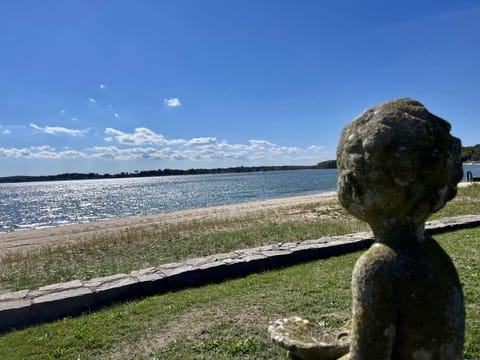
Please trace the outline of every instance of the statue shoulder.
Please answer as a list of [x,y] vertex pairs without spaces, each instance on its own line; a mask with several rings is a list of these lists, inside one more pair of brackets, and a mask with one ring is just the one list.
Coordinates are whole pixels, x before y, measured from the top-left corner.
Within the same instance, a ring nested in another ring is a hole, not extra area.
[[393,249],[386,245],[381,243],[374,243],[357,261],[353,273],[353,284],[358,283],[362,283],[372,281],[377,281],[382,278],[387,279],[393,276],[398,258],[398,254]]

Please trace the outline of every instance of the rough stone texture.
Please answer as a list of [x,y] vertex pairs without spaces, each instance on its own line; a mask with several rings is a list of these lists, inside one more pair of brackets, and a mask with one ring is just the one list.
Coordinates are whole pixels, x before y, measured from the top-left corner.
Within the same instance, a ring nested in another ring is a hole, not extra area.
[[452,261],[434,239],[424,233],[425,221],[429,215],[441,208],[456,195],[457,184],[464,175],[460,158],[461,141],[450,135],[450,124],[432,114],[419,102],[409,99],[399,99],[378,105],[366,111],[344,128],[337,150],[339,171],[338,194],[342,205],[352,214],[368,222],[376,238],[376,242],[356,263],[352,277],[353,317],[350,351],[341,359],[410,359],[414,358],[447,359],[461,359],[463,353],[465,314],[461,285]]
[[338,190],[340,202],[352,214],[368,222],[376,233],[385,229],[398,231],[399,227],[410,226],[417,228],[422,225],[430,214],[440,209],[445,203],[456,195],[456,185],[461,180],[463,172],[460,156],[461,142],[449,134],[450,124],[432,114],[419,102],[408,99],[399,99],[375,106],[367,110],[345,127],[341,135],[337,151],[337,160],[339,173]]
[[[96,305],[99,306],[108,305],[114,302],[136,298],[140,295],[140,288],[138,279],[134,277],[125,275],[120,278],[102,282],[94,288],[94,299]],[[91,283],[86,286],[92,288]]]
[[65,290],[60,290],[31,299],[32,317],[40,319],[44,321],[51,321],[69,315],[76,315],[82,312],[87,308],[93,307],[95,303],[94,294],[90,289],[83,287]]
[[132,271],[130,275],[138,280],[140,295],[147,296],[164,292],[168,289],[166,282],[166,278],[165,274],[161,273],[158,268],[152,267],[150,268]]
[[[425,233],[425,222],[429,215],[441,208],[456,195],[457,183],[462,179],[462,165],[460,159],[461,142],[450,135],[450,124],[432,114],[419,102],[409,99],[398,99],[375,106],[367,110],[345,127],[342,132],[337,150],[337,162],[339,173],[338,194],[341,204],[353,215],[369,223],[377,241],[357,260],[352,277],[352,326],[349,351],[340,359],[430,359],[442,360],[462,358],[464,338],[465,314],[461,285],[452,261],[435,240]],[[320,355],[309,357],[313,349],[326,347],[315,341],[307,342],[293,351],[276,339],[271,329],[272,340],[289,350],[294,359],[326,359],[331,357]],[[327,343],[335,348],[335,341],[326,339]]]
[[319,359],[326,360],[333,360],[349,351],[349,335],[351,330],[348,325],[340,329],[330,329],[297,317],[278,320],[268,328],[274,342],[280,346],[288,350],[290,359],[313,360]]

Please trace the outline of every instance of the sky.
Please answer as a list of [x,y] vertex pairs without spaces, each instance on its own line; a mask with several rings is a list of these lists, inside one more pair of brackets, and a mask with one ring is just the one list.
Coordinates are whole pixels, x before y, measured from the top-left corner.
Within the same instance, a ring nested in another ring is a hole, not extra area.
[[311,165],[334,158],[340,132],[345,125],[368,107],[393,98],[409,97],[421,101],[431,112],[451,122],[453,134],[461,139],[464,147],[480,143],[480,3],[476,0],[443,1],[325,0],[154,0],[0,1],[0,176],[57,174],[67,172],[111,173],[170,168],[180,169],[267,165]]

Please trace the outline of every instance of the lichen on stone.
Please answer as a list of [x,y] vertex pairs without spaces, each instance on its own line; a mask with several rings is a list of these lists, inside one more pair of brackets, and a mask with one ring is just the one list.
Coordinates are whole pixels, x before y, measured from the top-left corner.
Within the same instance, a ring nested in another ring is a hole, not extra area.
[[353,215],[369,223],[376,237],[376,243],[360,257],[355,266],[352,278],[352,329],[349,352],[341,359],[462,359],[465,315],[461,285],[452,261],[435,240],[424,235],[425,220],[456,195],[456,186],[463,176],[460,158],[461,141],[450,135],[450,123],[432,114],[420,102],[409,99],[398,99],[377,105],[367,110],[346,126],[341,135],[337,151],[337,162],[339,171],[338,194],[340,202]]
[[423,222],[432,212],[437,211],[456,194],[456,185],[462,178],[462,169],[459,154],[461,146],[460,141],[449,134],[451,124],[432,114],[420,102],[409,99],[398,99],[375,106],[360,115],[344,128],[337,150],[337,159],[339,174],[338,186],[341,203],[354,215],[368,222],[379,221],[384,218],[383,213],[399,221],[411,219],[418,223]]
[[289,357],[293,359],[310,360],[318,359],[329,360],[336,359],[349,351],[349,334],[350,330],[348,326],[338,329],[327,328],[299,317],[292,317],[279,320],[269,326],[269,331],[273,342],[289,351]]
[[[351,214],[369,223],[377,240],[357,261],[352,276],[352,313],[351,328],[344,332],[333,329],[324,329],[300,318],[281,319],[269,328],[273,342],[289,350],[291,359],[331,359],[341,356],[342,360],[357,359],[380,360],[417,359],[453,360],[462,359],[465,328],[465,315],[463,295],[457,272],[450,258],[434,239],[425,235],[424,228],[426,219],[456,195],[456,188],[463,175],[460,157],[461,141],[450,135],[450,124],[429,112],[420,102],[410,99],[397,99],[374,106],[361,114],[343,129],[337,149],[338,195],[341,203]],[[332,348],[340,351],[334,354],[325,350]]]

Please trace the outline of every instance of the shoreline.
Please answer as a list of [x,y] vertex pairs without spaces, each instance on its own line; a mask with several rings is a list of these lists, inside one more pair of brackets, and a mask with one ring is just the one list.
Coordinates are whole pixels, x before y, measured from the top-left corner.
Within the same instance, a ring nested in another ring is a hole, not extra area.
[[0,257],[10,252],[27,251],[46,246],[54,246],[83,241],[108,234],[117,233],[129,229],[138,229],[156,226],[178,224],[195,221],[223,218],[228,218],[251,214],[257,212],[272,210],[304,204],[328,202],[336,198],[336,192],[322,192],[322,193],[248,202],[191,209],[122,218],[109,220],[96,221],[79,224],[73,224],[36,229],[0,233]]
[[[126,230],[147,228],[155,226],[170,225],[175,225],[195,221],[231,218],[253,214],[257,212],[274,211],[279,209],[315,203],[327,203],[333,200],[337,200],[337,195],[335,191],[313,194],[287,197],[231,204],[197,208],[121,218],[109,220],[102,220],[85,223],[48,227],[44,228],[0,233],[0,256],[14,252],[24,252],[44,247],[61,245],[91,240],[103,236],[117,234]],[[464,187],[476,184],[472,182],[460,182],[457,187]]]

